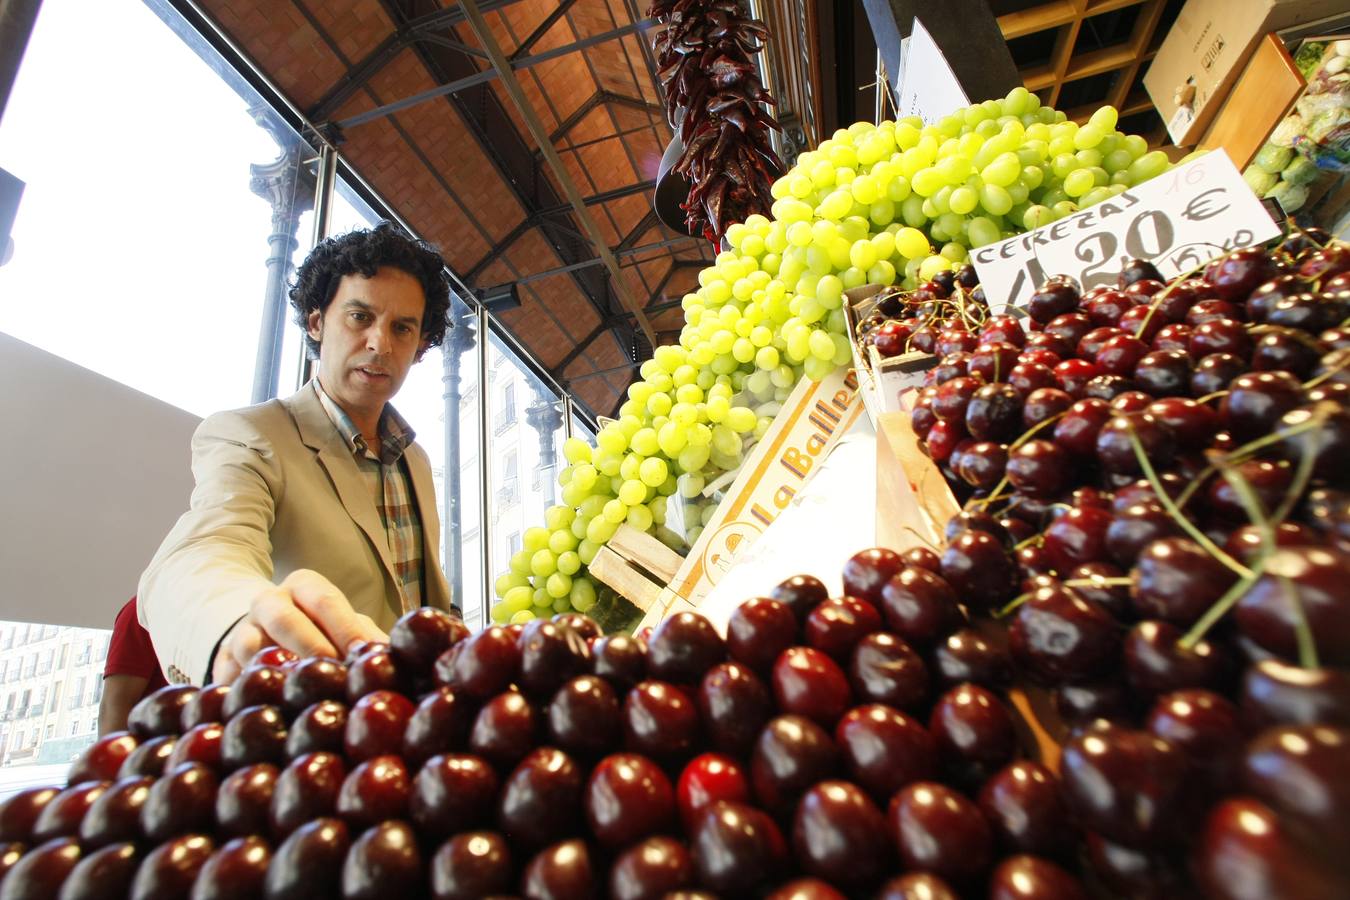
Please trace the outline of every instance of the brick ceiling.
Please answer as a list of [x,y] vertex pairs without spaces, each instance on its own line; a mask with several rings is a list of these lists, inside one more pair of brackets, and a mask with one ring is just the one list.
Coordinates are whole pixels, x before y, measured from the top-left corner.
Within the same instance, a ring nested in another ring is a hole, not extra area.
[[[453,270],[473,288],[491,287],[595,259],[597,255],[498,78],[339,130],[339,153],[417,232],[440,248]],[[640,33],[630,33],[515,70],[525,93],[618,260],[630,295],[642,306],[659,307],[648,315],[661,343],[672,342],[682,320],[678,300],[692,285],[711,247],[695,239],[634,253],[630,251],[679,237],[651,217],[651,188],[669,133]],[[456,5],[435,0],[202,0],[201,8],[307,118],[320,128],[490,68]],[[522,305],[499,316],[516,337],[595,414],[611,415],[636,369],[584,377],[644,358],[650,350],[609,284],[605,267],[595,264],[530,280],[518,288]],[[557,20],[519,55],[534,56],[633,24],[643,0],[573,0],[558,17],[558,0],[478,0],[502,52],[513,55],[552,13]]]

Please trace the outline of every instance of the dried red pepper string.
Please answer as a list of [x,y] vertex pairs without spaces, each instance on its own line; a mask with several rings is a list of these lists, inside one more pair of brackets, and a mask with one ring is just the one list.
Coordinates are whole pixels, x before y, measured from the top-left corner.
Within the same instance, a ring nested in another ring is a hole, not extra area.
[[775,173],[784,167],[768,140],[769,129],[782,130],[763,105],[776,105],[761,83],[751,55],[760,52],[769,33],[763,22],[748,17],[737,0],[656,0],[646,14],[663,24],[653,41],[659,76],[665,89],[668,122],[682,134],[685,147],[673,170],[691,181],[691,189],[682,207],[689,230],[719,243],[729,223],[742,221],[753,213],[769,214],[772,203],[770,186]]

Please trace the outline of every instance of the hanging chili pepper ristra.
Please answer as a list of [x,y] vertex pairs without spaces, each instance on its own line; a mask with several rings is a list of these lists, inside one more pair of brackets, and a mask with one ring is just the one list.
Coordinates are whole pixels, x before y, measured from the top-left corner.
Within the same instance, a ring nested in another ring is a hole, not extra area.
[[727,227],[754,213],[769,215],[771,205],[770,184],[783,167],[769,140],[769,129],[782,130],[764,105],[776,105],[760,80],[751,55],[761,51],[769,34],[763,22],[749,17],[736,0],[657,0],[647,12],[664,25],[654,40],[659,76],[665,88],[668,120],[685,144],[674,170],[688,180],[692,188],[682,206],[689,231],[719,242]]

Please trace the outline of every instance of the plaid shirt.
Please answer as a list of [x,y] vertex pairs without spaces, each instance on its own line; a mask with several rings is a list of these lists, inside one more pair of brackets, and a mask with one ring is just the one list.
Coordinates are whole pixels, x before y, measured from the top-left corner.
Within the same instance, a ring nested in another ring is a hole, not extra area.
[[415,440],[415,432],[390,404],[386,406],[379,423],[381,451],[376,455],[347,414],[329,397],[315,377],[312,382],[323,407],[349,447],[366,482],[385,528],[389,551],[402,592],[402,608],[406,611],[422,605],[423,557],[422,553],[423,533],[403,452]]

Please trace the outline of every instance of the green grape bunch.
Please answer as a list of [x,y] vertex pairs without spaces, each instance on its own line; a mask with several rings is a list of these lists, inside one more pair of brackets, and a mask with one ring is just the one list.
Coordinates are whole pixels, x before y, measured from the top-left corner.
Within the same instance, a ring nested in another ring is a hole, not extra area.
[[585,613],[597,603],[597,589],[585,569],[622,524],[653,535],[678,552],[688,552],[716,511],[717,487],[739,468],[802,376],[817,382],[852,359],[844,313],[845,291],[869,283],[910,288],[964,262],[971,249],[1042,226],[1121,193],[1169,169],[1165,154],[1148,150],[1143,138],[1118,132],[1116,109],[1102,106],[1081,127],[1019,86],[1004,98],[971,105],[927,126],[914,116],[877,125],[861,122],[836,132],[772,185],[772,219],[756,214],[726,229],[726,248],[698,276],[698,288],[681,299],[685,321],[677,344],[658,347],[641,368],[615,418],[599,429],[594,447],[573,437],[563,445],[567,466],[560,471],[561,503],[546,510],[544,526],[530,528],[495,586],[494,622],[512,624],[571,610]]

